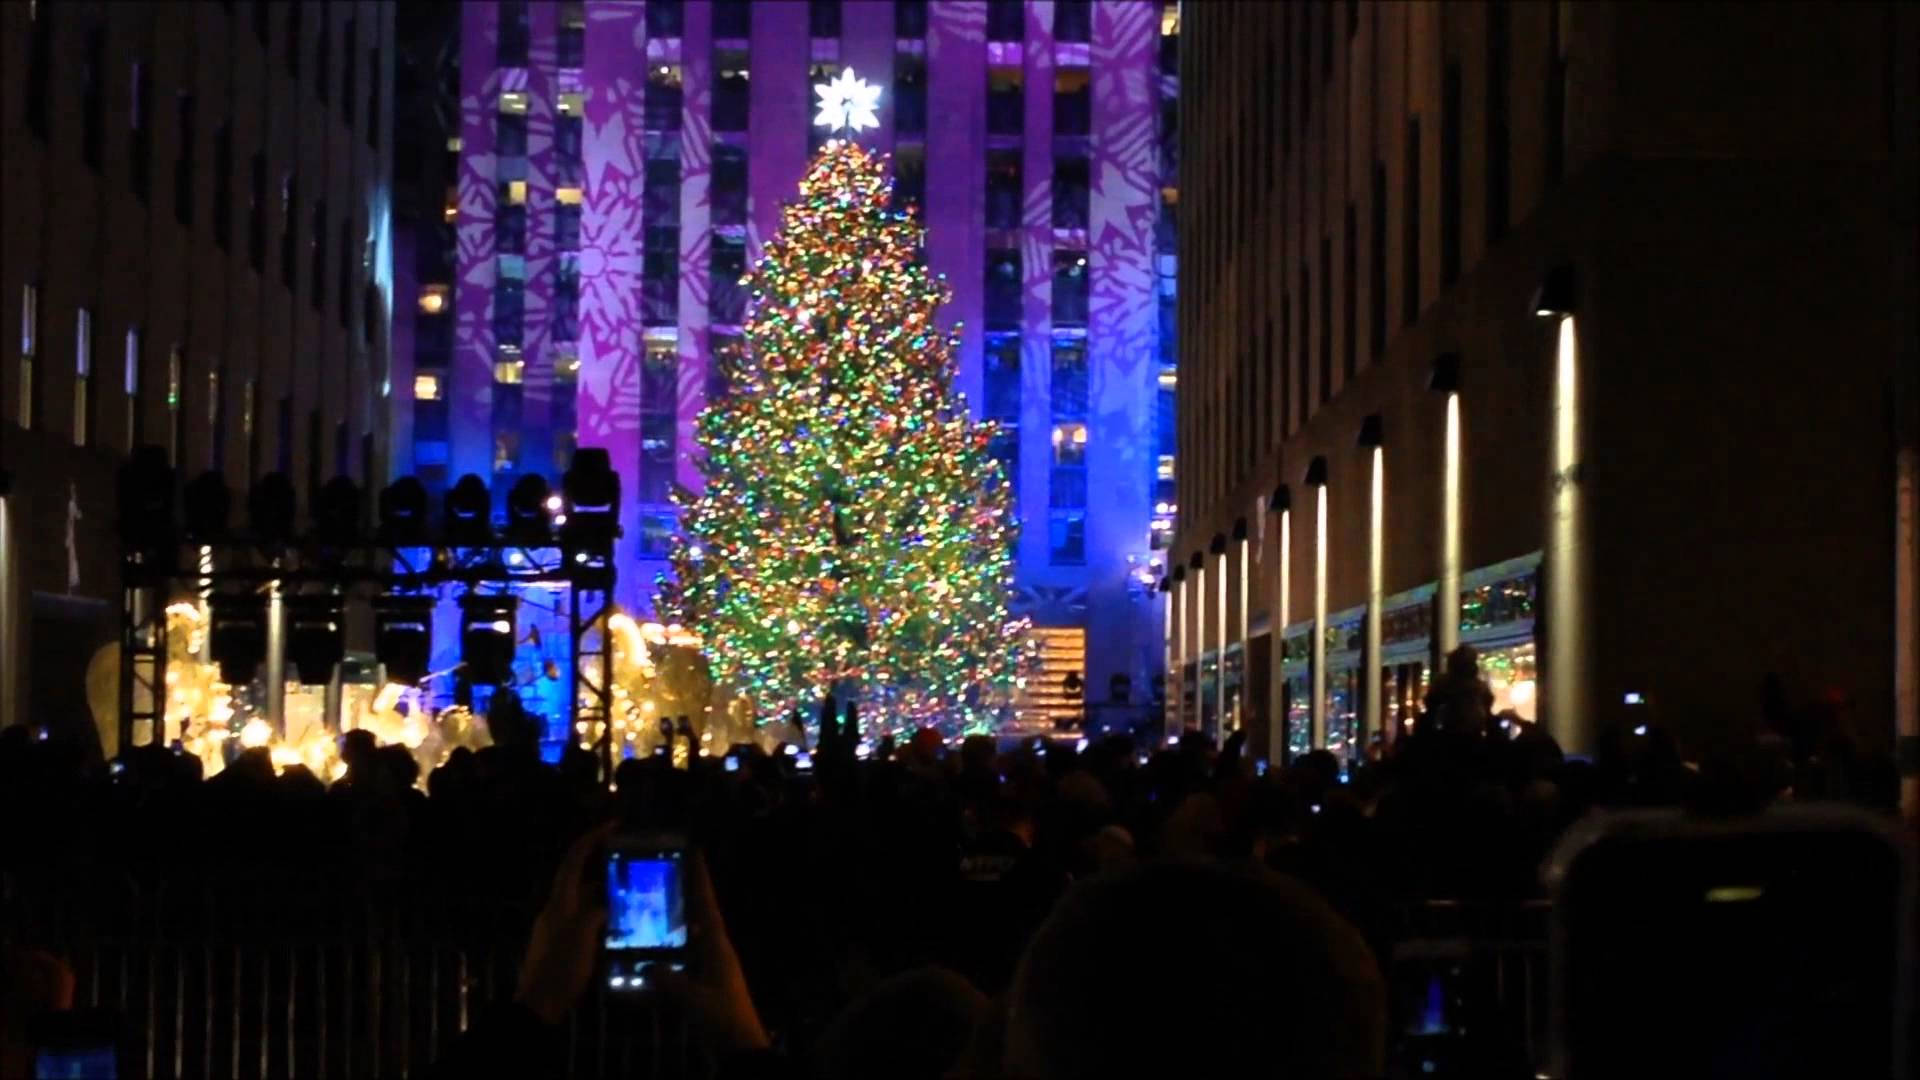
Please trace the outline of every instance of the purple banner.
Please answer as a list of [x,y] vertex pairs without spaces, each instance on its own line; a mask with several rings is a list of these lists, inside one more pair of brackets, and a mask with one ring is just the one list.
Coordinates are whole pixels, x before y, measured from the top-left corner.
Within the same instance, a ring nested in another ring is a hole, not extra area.
[[941,314],[942,324],[962,326],[957,386],[977,412],[980,404],[985,256],[984,207],[987,4],[982,0],[953,0],[930,6],[928,41],[928,106],[925,213],[929,229],[926,246],[929,265],[945,277],[954,295]]
[[497,51],[497,3],[474,3],[462,9],[461,53],[478,61],[461,65],[461,151],[458,176],[457,275],[455,294],[455,346],[445,389],[449,412],[449,472],[451,477],[470,472],[489,478],[493,454],[492,395],[494,348],[492,313],[496,271],[495,244],[496,161],[494,152],[500,73],[493,61]]

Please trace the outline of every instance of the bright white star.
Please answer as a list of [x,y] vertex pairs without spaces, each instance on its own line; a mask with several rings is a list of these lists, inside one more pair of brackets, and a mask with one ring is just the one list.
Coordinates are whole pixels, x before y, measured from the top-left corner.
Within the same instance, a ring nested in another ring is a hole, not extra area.
[[881,91],[880,87],[859,79],[850,68],[843,68],[836,80],[813,87],[820,99],[818,112],[813,122],[833,130],[844,128],[854,132],[879,125],[876,109]]

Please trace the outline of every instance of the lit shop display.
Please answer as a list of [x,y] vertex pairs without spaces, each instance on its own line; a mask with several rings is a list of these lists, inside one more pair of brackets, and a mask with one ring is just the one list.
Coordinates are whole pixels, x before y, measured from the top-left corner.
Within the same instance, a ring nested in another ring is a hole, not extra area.
[[1312,623],[1303,623],[1287,628],[1283,639],[1281,712],[1284,729],[1283,744],[1287,762],[1297,760],[1312,750],[1311,702],[1312,698],[1311,659]]
[[1326,685],[1326,748],[1340,759],[1343,774],[1353,764],[1364,760],[1366,733],[1362,731],[1359,713],[1365,677],[1363,647],[1365,607],[1358,607],[1330,615],[1325,639]]
[[1422,712],[1430,677],[1435,586],[1429,585],[1388,598],[1382,606],[1380,688],[1382,698],[1382,721],[1396,736],[1413,731]]
[[1530,722],[1537,721],[1538,675],[1534,628],[1539,599],[1539,553],[1535,553],[1466,574],[1462,584],[1460,641],[1478,651],[1480,670],[1494,696],[1494,712],[1511,711]]

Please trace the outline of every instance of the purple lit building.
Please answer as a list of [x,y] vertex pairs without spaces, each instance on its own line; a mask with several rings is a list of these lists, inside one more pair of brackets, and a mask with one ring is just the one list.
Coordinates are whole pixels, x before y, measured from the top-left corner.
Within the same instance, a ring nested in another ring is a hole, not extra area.
[[456,246],[452,282],[425,282],[415,332],[452,348],[416,356],[410,416],[412,467],[435,485],[475,472],[503,493],[522,472],[560,473],[576,445],[607,447],[625,480],[621,602],[646,612],[675,525],[671,485],[695,486],[694,425],[720,371],[712,357],[741,347],[746,295],[740,284],[825,133],[812,127],[813,86],[848,68],[883,88],[881,125],[860,138],[893,156],[898,197],[916,204],[928,226],[927,257],[954,289],[945,317],[964,326],[960,385],[977,412],[1007,425],[998,453],[1014,480],[1021,519],[1017,606],[1034,618],[1047,669],[1029,688],[1027,706],[1042,714],[1122,695],[1140,712],[1162,663],[1161,621],[1148,593],[1172,492],[1173,223],[1176,7],[1153,0],[924,0],[475,2],[461,8]]

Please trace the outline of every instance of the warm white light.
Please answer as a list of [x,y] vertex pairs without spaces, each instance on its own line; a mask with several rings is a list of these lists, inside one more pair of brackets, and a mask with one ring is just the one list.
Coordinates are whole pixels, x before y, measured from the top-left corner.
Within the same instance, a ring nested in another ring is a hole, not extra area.
[[503,634],[508,634],[512,633],[513,628],[511,623],[505,620],[496,620],[490,624],[490,628],[493,632]]
[[876,110],[881,91],[880,87],[867,83],[856,76],[849,66],[842,69],[837,79],[813,88],[819,99],[819,110],[814,119],[814,124],[836,130],[843,128],[853,132],[880,126]]
[[272,739],[273,729],[263,718],[255,717],[248,720],[243,726],[240,733],[241,746],[248,748],[256,748],[266,746]]
[[789,634],[798,635],[802,629],[802,624],[796,619],[789,619],[786,625]]
[[563,500],[561,496],[557,494],[552,494],[545,500],[545,506],[548,511],[557,512],[561,510],[563,506]]
[[1508,699],[1510,704],[1518,710],[1531,704],[1535,699],[1536,693],[1536,682],[1531,679],[1524,679],[1514,682],[1508,689]]

